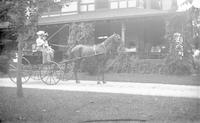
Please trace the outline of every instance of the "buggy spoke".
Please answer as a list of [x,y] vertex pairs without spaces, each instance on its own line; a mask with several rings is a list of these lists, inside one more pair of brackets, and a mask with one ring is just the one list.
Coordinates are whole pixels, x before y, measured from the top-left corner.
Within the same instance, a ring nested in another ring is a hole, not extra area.
[[[41,79],[44,83],[50,85],[54,85],[58,83],[60,78],[58,77],[59,71],[61,71],[58,65],[57,64],[57,63],[51,61],[50,63],[46,64],[44,64],[40,72],[42,73],[41,76],[42,76]],[[44,73],[45,71],[45,75]]]

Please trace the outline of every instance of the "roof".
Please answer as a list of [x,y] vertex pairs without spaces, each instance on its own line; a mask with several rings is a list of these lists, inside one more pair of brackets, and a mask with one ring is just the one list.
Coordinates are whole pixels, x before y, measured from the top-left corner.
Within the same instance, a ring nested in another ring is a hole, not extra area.
[[67,13],[59,13],[52,15],[47,15],[40,18],[39,19],[39,25],[44,25],[59,24],[75,22],[93,21],[102,20],[112,20],[116,19],[133,18],[143,17],[156,16],[164,16],[170,12],[166,11],[149,9],[129,8],[127,9],[123,9],[107,10],[99,10],[91,12],[80,13],[80,14],[65,15],[63,15]]

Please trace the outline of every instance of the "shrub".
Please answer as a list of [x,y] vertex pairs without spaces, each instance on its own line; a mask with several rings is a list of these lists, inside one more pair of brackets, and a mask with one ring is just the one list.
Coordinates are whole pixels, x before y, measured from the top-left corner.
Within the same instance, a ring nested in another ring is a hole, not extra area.
[[191,60],[194,60],[190,57],[186,56],[183,57],[183,59],[178,59],[177,57],[173,56],[167,56],[165,60],[165,65],[168,67],[169,71],[168,69],[169,74],[182,75],[187,75],[192,74],[194,70],[193,67],[193,61]]
[[9,66],[8,62],[9,58],[5,55],[1,55],[0,58],[0,72],[5,73],[9,72],[8,71],[8,64]]
[[126,72],[127,73],[131,72],[131,58],[126,56],[127,55],[122,54],[118,56],[113,59],[111,59],[107,62],[106,67],[107,71],[118,73]]

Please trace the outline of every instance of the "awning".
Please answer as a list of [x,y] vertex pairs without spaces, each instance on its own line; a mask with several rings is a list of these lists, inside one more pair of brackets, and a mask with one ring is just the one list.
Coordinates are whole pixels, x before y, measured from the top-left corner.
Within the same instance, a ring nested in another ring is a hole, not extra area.
[[129,8],[128,9],[124,9],[106,10],[99,10],[91,12],[79,13],[81,14],[64,15],[64,13],[59,13],[52,15],[46,15],[40,18],[39,19],[39,25],[44,25],[59,24],[75,22],[93,21],[102,20],[112,20],[116,19],[133,18],[145,17],[156,16],[164,16],[173,12],[159,10],[147,9]]

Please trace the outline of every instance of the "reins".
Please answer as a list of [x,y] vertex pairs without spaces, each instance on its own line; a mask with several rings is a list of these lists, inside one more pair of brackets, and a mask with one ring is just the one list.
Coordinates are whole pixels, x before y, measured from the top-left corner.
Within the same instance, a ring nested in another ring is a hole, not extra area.
[[68,48],[69,46],[64,45],[60,45],[52,43],[48,43],[53,46],[60,47]]
[[96,45],[94,45],[93,48],[95,55],[97,54],[96,51]]
[[105,43],[104,42],[102,43],[105,50],[106,53],[107,48],[106,50]]

